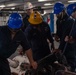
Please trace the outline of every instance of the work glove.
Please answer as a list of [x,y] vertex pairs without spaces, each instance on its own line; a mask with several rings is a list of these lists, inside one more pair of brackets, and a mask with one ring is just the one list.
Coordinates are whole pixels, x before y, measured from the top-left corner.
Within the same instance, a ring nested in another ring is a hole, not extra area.
[[75,41],[72,36],[66,36],[65,38],[65,42],[72,43],[76,42]]
[[56,34],[54,37],[56,42],[59,42],[60,40],[58,36]]

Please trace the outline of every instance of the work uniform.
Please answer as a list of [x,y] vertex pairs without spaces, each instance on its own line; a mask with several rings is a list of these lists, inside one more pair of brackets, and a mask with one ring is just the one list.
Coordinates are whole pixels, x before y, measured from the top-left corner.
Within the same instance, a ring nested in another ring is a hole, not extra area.
[[62,27],[61,22],[58,18],[57,20],[56,23],[56,27],[57,31],[56,29],[56,34],[60,39],[61,41],[62,33]]
[[73,38],[74,39],[76,39],[76,24],[75,26],[76,22],[76,19],[74,19],[74,25],[71,35]]
[[24,18],[23,19],[23,25],[22,30],[24,31],[29,24],[30,24],[28,20],[29,16],[29,15],[26,14]]
[[[73,29],[71,35],[74,40],[74,42],[72,43],[75,55],[75,62],[76,60],[76,20],[75,20]],[[76,62],[75,65],[76,67]]]
[[[11,56],[16,50],[19,45],[21,44],[23,48],[24,51],[25,49],[25,51],[29,49],[30,48],[24,34],[21,30],[18,31],[13,39],[12,40],[11,33],[11,32],[7,26],[4,26],[0,27],[0,74],[3,75],[11,75],[8,61],[7,62],[7,58]],[[9,73],[8,74],[8,72],[9,72]]]
[[[73,71],[75,70],[75,59],[74,50],[72,44],[68,43],[67,44],[66,49],[65,46],[66,44],[66,42],[64,40],[67,35],[68,37],[70,33],[73,25],[74,21],[71,17],[70,19],[66,14],[61,21],[62,33],[61,39],[59,47],[60,50],[62,50],[62,52],[64,51],[64,54],[65,55],[69,65],[70,65],[72,69],[70,70]],[[65,52],[64,49],[65,47],[65,50]],[[61,32],[60,31],[60,33],[61,33]]]
[[45,22],[43,22],[40,24],[36,26],[38,27],[30,25],[26,28],[25,33],[25,35],[28,41],[29,41],[30,47],[31,47],[33,52],[33,56],[34,60],[36,60],[37,61],[51,53],[49,47],[49,43],[47,41],[48,38],[50,42],[53,43],[53,39],[51,34],[50,31],[49,25]]

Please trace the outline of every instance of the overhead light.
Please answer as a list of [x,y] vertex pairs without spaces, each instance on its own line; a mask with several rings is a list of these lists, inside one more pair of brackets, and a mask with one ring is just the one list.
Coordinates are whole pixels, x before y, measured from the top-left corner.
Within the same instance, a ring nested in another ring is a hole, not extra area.
[[44,6],[46,6],[53,5],[51,3],[45,3]]
[[11,3],[13,4],[7,4],[7,6],[10,6],[8,7],[13,6],[18,5],[15,3]]
[[46,1],[48,0],[38,0],[38,2]]
[[16,8],[14,7],[10,8],[13,10]]
[[5,7],[5,5],[0,5],[1,8]]
[[67,1],[70,3],[76,2],[76,0],[71,0],[73,1]]

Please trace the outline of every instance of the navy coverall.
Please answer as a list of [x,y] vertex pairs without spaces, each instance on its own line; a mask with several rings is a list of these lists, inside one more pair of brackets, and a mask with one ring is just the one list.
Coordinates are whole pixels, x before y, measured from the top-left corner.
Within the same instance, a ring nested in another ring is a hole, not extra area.
[[24,34],[21,30],[18,31],[13,39],[12,40],[11,33],[11,32],[7,26],[1,26],[0,29],[0,75],[11,75],[8,61],[7,62],[7,58],[11,56],[16,50],[19,45],[21,44],[24,50],[28,50],[30,48]]
[[29,16],[30,15],[25,14],[27,15],[23,18],[23,25],[22,30],[24,31],[29,24],[30,24],[28,20]]
[[[59,49],[63,51],[66,43],[64,40],[66,36],[69,36],[69,34],[72,28],[74,21],[74,20],[70,18],[66,15],[65,15],[61,21],[60,19],[61,24],[60,22],[61,28],[58,28],[62,30],[61,31],[59,34],[63,33],[62,34],[60,37],[61,37],[59,48]],[[71,67],[72,68],[71,71],[74,71],[75,69],[75,57],[74,50],[72,44],[68,43],[64,52],[64,54],[66,57],[68,63]]]
[[71,35],[73,38],[74,39],[76,39],[76,19],[74,19],[74,23],[75,21],[74,25]]
[[34,26],[30,25],[26,28],[25,33],[26,37],[28,40],[31,47],[33,51],[33,56],[34,60],[36,60],[37,61],[46,56],[49,54],[50,54],[49,44],[48,44],[47,40],[48,38],[50,42],[53,43],[53,39],[51,35],[49,26],[46,22],[42,22],[41,24]]
[[[75,62],[76,60],[76,18],[75,21],[73,29],[71,35],[74,40],[74,42],[72,43],[75,53]],[[75,65],[76,67],[76,62]]]

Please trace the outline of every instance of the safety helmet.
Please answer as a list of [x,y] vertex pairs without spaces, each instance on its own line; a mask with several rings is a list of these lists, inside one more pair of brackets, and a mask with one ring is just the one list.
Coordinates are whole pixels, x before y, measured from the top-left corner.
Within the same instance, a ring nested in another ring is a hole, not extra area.
[[70,17],[76,7],[76,3],[72,3],[74,4],[69,4],[67,7],[67,13]]
[[8,22],[8,27],[12,29],[19,29],[22,25],[22,16],[20,14],[16,13],[12,13],[9,17]]
[[32,9],[34,6],[33,7],[32,3],[28,2],[25,4],[24,5],[24,10]]
[[55,4],[54,7],[54,14],[58,14],[64,10],[65,9],[64,4],[63,4],[60,2],[59,2]]
[[36,11],[32,13],[31,14],[28,20],[31,24],[35,24],[36,25],[42,23],[43,19],[42,21],[42,17],[41,14],[37,11]]

